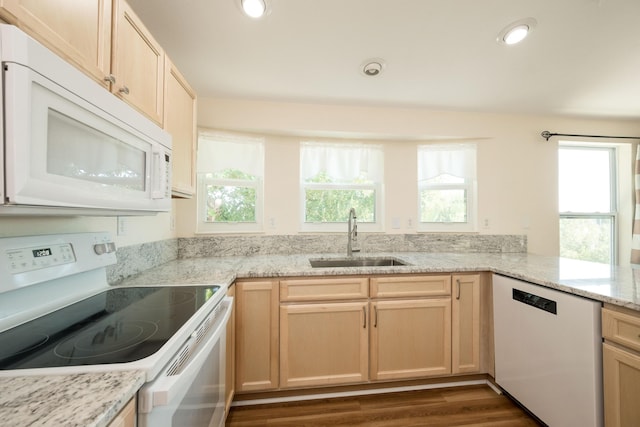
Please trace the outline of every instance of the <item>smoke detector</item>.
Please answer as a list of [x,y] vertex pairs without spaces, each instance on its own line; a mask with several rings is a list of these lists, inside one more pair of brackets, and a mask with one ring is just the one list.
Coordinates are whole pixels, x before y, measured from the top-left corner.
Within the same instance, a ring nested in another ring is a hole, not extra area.
[[369,59],[363,63],[362,67],[362,71],[365,76],[369,76],[371,77],[379,75],[383,71],[385,64],[382,59]]

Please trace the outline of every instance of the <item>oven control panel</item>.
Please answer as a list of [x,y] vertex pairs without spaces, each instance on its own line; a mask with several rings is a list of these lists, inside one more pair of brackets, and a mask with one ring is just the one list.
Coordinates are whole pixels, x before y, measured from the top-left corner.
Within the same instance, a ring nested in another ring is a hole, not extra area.
[[73,251],[71,243],[63,243],[61,244],[54,244],[50,245],[7,250],[6,255],[10,272],[14,274],[26,272],[75,262],[76,258]]

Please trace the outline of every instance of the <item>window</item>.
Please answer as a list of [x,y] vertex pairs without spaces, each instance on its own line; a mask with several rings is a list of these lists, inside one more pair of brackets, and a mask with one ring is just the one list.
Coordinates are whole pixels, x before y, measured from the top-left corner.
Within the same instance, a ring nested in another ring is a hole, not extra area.
[[476,212],[475,202],[476,184],[476,149],[475,144],[433,144],[418,146],[418,153],[419,231],[474,231]]
[[302,212],[302,231],[344,231],[350,208],[355,207],[360,231],[373,231],[381,229],[382,219],[382,188],[384,167],[382,146],[356,143],[301,142],[300,169]]
[[262,225],[264,150],[264,140],[260,138],[242,136],[216,132],[200,131],[198,139],[198,157],[197,172],[198,194],[198,211],[197,232],[239,232],[262,231]]
[[616,148],[611,146],[585,145],[572,145],[567,143],[561,144],[559,150],[559,194],[560,228],[560,256],[569,258],[606,263],[616,263],[616,242],[617,215]]

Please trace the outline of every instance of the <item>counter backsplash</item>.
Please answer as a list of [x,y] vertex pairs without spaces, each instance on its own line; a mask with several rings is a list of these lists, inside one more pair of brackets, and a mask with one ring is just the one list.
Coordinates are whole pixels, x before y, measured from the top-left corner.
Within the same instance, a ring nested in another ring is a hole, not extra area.
[[[289,255],[305,253],[346,255],[346,233],[339,234],[305,235],[280,235],[258,236],[228,235],[171,239],[117,248],[118,264],[107,268],[108,282],[114,284],[123,279],[166,262],[176,259],[207,257],[262,255]],[[372,234],[363,233],[358,236],[358,243],[353,247],[361,250],[360,254],[383,252],[436,252],[459,253],[527,253],[527,235],[490,235],[435,233],[419,234]]]
[[[341,234],[299,235],[241,236],[213,236],[178,239],[178,258],[260,255],[285,255],[305,253],[346,253],[347,243],[346,233]],[[481,252],[499,253],[504,252],[527,252],[527,239],[525,235],[481,235],[459,234],[363,234],[358,235],[358,241],[353,248],[359,248],[362,253],[391,252],[456,252],[460,253]]]

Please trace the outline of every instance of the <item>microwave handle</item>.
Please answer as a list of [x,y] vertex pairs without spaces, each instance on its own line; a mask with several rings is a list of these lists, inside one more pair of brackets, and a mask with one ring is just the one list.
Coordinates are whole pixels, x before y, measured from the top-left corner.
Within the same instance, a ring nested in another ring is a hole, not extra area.
[[152,199],[162,199],[168,197],[168,190],[170,183],[170,155],[165,153],[163,150],[154,147],[152,153],[151,196]]

